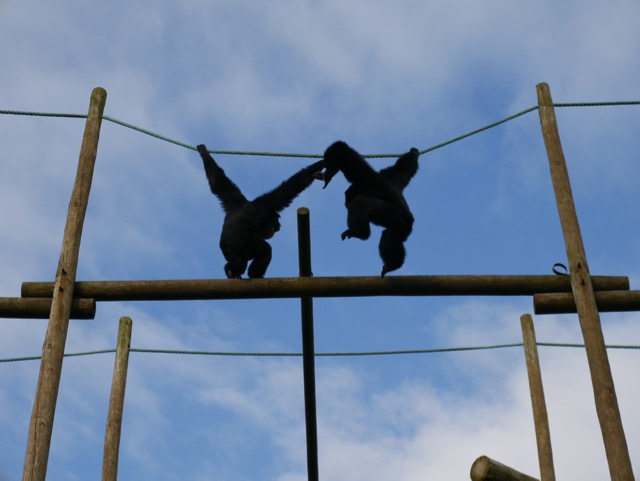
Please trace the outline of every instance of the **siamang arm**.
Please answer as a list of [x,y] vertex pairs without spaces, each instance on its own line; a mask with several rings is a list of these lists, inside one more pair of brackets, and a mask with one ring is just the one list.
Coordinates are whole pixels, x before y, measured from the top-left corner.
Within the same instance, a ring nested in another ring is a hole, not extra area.
[[338,170],[341,170],[346,180],[352,184],[357,184],[365,188],[376,190],[384,189],[380,184],[384,184],[378,172],[373,169],[361,154],[344,142],[338,141],[331,145],[325,153],[325,159],[327,171],[331,171],[329,175],[329,179],[324,182],[328,183]]
[[386,168],[381,170],[380,173],[385,180],[395,186],[400,188],[401,190],[405,188],[416,173],[418,169],[418,162],[419,152],[416,148],[411,148],[413,149],[399,157],[395,164]]
[[208,151],[204,144],[199,144],[197,149],[201,156],[204,165],[205,171],[212,193],[217,196],[225,212],[229,212],[246,204],[248,201],[237,186],[226,175],[224,171],[215,161]]
[[265,203],[278,212],[280,212],[289,206],[296,197],[303,191],[310,186],[314,179],[314,174],[321,171],[324,166],[324,160],[320,160],[302,169],[286,180],[273,190],[258,197],[252,202],[258,202]]

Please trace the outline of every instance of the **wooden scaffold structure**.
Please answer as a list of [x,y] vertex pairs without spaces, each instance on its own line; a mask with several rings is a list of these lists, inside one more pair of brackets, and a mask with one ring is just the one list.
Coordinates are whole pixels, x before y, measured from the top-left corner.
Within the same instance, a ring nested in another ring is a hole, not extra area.
[[[59,261],[54,282],[24,282],[20,298],[0,298],[0,317],[50,318],[44,342],[25,455],[22,481],[45,481],[68,325],[71,318],[93,319],[97,302],[125,300],[157,301],[162,300],[290,298],[300,298],[301,310],[308,480],[319,481],[318,469],[313,322],[313,297],[403,296],[533,296],[535,314],[577,312],[584,340],[596,406],[611,478],[617,481],[632,481],[634,477],[599,317],[601,311],[640,310],[640,291],[630,291],[628,277],[590,275],[549,88],[546,83],[537,84],[538,108],[567,255],[569,275],[486,275],[355,277],[312,277],[308,208],[298,208],[299,277],[255,279],[250,282],[231,282],[224,279],[111,281],[75,282],[81,235],[89,197],[107,92],[99,87],[92,92],[83,138],[76,177],[69,204]],[[532,317],[526,313],[521,320],[542,481],[555,481],[548,423]],[[118,452],[132,319],[121,318],[104,449],[103,480],[116,481]],[[472,465],[470,476],[475,481],[531,480],[535,479],[482,455]]]

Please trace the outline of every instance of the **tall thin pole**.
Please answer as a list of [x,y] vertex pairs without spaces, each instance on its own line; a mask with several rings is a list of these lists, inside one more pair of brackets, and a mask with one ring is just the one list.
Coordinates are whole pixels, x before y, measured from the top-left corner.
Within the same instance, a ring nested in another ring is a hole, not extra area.
[[600,425],[612,480],[621,481],[632,481],[634,477],[618,404],[592,283],[572,194],[567,168],[562,148],[549,87],[545,82],[537,85],[540,121],[549,161],[552,181],[565,242],[570,271],[572,288],[585,345],[594,393],[596,409]]
[[88,115],[86,122],[76,177],[69,205],[59,261],[57,269],[51,309],[48,326],[44,341],[39,375],[28,435],[22,481],[45,481],[56,404],[73,295],[82,229],[93,175],[103,111],[106,101],[106,90],[97,87],[92,92]]
[[123,412],[128,366],[132,328],[132,320],[128,317],[122,317],[119,322],[118,337],[108,412],[105,433],[105,441],[103,454],[102,481],[116,481],[117,477]]
[[[301,316],[304,388],[307,452],[308,481],[319,481],[316,405],[314,332],[313,319],[313,299],[309,297],[301,297]],[[310,232],[309,209],[302,207],[297,210],[298,228],[299,262],[300,277],[312,277],[311,264]]]
[[549,424],[541,374],[535,332],[532,318],[530,314],[525,314],[520,317],[523,337],[524,350],[529,382],[539,462],[541,481],[555,481],[555,476]]

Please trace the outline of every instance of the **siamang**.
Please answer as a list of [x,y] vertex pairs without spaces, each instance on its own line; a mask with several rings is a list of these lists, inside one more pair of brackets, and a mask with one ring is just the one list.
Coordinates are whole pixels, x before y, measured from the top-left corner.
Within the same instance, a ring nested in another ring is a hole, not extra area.
[[271,191],[262,195],[251,201],[247,200],[238,187],[231,181],[209,153],[205,145],[198,145],[197,149],[203,161],[205,171],[211,191],[218,197],[225,214],[219,245],[226,260],[224,270],[227,278],[241,278],[251,260],[248,270],[249,278],[263,278],[272,258],[272,249],[265,239],[270,239],[280,228],[279,213],[291,204],[293,200],[313,182],[314,175],[322,170],[324,161],[320,160],[302,169]]
[[344,142],[338,141],[327,148],[324,155],[325,171],[316,177],[325,179],[325,188],[339,170],[351,184],[345,192],[345,206],[348,212],[347,219],[347,229],[341,235],[342,239],[354,237],[365,240],[371,235],[370,223],[383,227],[379,245],[379,253],[383,263],[381,276],[400,268],[404,263],[406,254],[404,243],[412,231],[414,218],[403,195],[403,191],[417,171],[419,152],[415,147],[398,158],[395,164],[376,172],[361,155]]

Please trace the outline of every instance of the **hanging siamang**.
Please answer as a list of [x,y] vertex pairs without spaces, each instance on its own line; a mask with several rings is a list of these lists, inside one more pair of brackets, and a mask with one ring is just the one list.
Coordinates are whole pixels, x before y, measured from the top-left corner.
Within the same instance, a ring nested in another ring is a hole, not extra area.
[[263,278],[272,258],[272,249],[265,239],[270,239],[280,228],[279,213],[291,204],[293,200],[313,182],[314,175],[322,170],[324,161],[320,160],[302,169],[271,191],[262,195],[251,201],[247,200],[238,187],[231,181],[209,153],[205,145],[198,145],[197,149],[203,161],[205,171],[212,193],[218,197],[225,214],[219,245],[226,260],[224,270],[227,278],[241,278],[251,260],[248,270],[249,278]]
[[348,212],[347,219],[347,229],[341,234],[342,240],[353,237],[365,240],[371,235],[370,223],[383,227],[379,245],[379,253],[383,263],[381,276],[400,268],[404,263],[406,254],[404,243],[412,231],[414,218],[403,195],[403,191],[417,171],[419,151],[415,148],[399,157],[395,164],[376,172],[360,154],[344,142],[338,141],[329,146],[324,154],[325,170],[318,178],[325,178],[325,188],[339,170],[351,184],[345,192],[345,206]]

